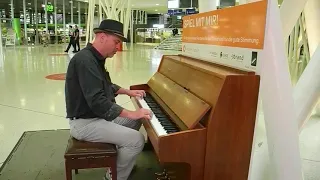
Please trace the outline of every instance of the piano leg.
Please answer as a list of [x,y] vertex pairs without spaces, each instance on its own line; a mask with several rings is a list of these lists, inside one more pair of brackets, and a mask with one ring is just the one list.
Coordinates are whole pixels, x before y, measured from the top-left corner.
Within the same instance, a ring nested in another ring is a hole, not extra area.
[[155,174],[158,180],[190,180],[191,178],[191,167],[188,163],[178,162],[171,162],[167,163],[162,163],[163,171],[164,172],[156,173]]

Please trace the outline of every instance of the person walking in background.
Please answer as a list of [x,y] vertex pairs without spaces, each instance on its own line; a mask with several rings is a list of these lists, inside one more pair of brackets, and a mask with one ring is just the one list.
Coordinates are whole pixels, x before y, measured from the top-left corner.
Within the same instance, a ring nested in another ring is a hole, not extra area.
[[47,47],[49,43],[50,39],[50,35],[45,31],[43,31],[41,35],[41,39],[44,47]]
[[73,29],[73,28],[70,24],[69,29],[69,43],[67,49],[66,48],[65,52],[68,52],[72,44],[74,50],[73,51],[74,53],[78,51],[76,51],[75,42],[75,37]]
[[[76,52],[80,51],[80,35],[79,30],[77,25],[75,25],[75,29],[74,33],[75,37],[75,46],[74,46],[76,51],[78,51]],[[77,48],[78,46],[78,50],[76,50]]]

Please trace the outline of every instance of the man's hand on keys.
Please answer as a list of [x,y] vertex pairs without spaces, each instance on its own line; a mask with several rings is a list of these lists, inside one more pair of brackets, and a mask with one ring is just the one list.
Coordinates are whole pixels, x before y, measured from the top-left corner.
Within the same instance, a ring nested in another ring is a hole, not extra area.
[[135,119],[142,119],[151,120],[151,119],[153,115],[152,111],[151,110],[147,110],[147,109],[142,108],[137,110],[134,112]]

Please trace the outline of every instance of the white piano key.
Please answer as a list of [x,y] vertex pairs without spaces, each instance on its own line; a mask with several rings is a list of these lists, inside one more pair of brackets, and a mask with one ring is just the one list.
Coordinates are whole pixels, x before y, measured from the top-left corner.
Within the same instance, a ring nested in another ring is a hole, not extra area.
[[[155,115],[153,115],[150,121],[151,124],[155,130],[158,136],[166,135],[168,134],[163,127]],[[140,104],[142,108],[147,109],[152,111],[151,109],[145,101],[145,100],[139,97],[136,98]]]

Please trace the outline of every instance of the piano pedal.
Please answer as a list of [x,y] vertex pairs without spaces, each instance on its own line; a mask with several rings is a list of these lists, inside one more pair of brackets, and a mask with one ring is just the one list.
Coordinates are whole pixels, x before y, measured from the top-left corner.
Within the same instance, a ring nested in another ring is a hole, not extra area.
[[164,172],[160,172],[162,173],[155,173],[156,176],[165,176],[167,174]]
[[157,180],[170,180],[171,178],[169,176],[165,175],[166,176],[157,177]]
[[167,174],[167,173],[166,169],[163,169],[163,172],[156,172],[155,175],[158,176],[166,176]]

